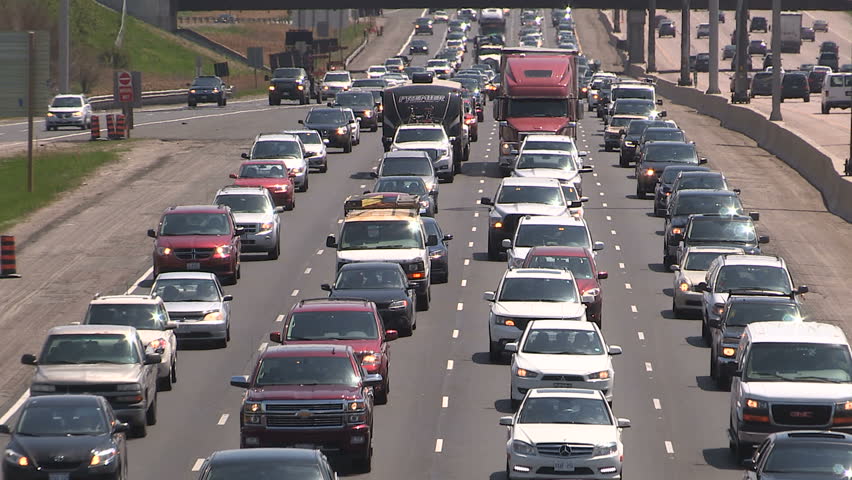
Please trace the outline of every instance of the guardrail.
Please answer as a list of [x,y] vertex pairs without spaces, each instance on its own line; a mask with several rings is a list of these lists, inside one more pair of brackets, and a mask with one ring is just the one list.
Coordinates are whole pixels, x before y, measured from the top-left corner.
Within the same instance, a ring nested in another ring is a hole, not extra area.
[[[173,90],[151,91],[142,93],[142,105],[148,105],[176,104],[186,102],[187,98],[187,89],[177,89]],[[90,104],[94,110],[107,110],[120,108],[120,104],[116,102],[113,95],[102,95],[89,97]]]

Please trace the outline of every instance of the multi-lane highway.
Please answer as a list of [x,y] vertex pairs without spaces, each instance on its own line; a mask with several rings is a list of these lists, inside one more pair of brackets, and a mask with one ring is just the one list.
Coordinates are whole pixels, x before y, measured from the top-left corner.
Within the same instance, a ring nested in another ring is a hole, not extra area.
[[[494,290],[506,263],[486,261],[487,210],[476,202],[483,195],[492,195],[498,185],[496,124],[488,112],[463,173],[453,184],[441,184],[441,210],[437,217],[445,232],[452,234],[449,284],[433,286],[432,309],[420,314],[415,335],[392,342],[390,403],[376,408],[373,472],[353,478],[504,479],[505,428],[497,425],[499,417],[510,412],[508,365],[488,363],[485,290]],[[712,387],[708,375],[709,350],[700,343],[698,321],[673,318],[670,311],[671,274],[662,268],[660,255],[662,220],[650,215],[651,201],[635,199],[632,170],[617,168],[617,154],[602,151],[599,120],[587,117],[580,122],[578,148],[591,152],[585,163],[595,165],[595,174],[585,174],[586,215],[593,237],[608,245],[599,256],[599,268],[611,273],[604,286],[603,331],[608,343],[623,346],[625,354],[615,358],[615,414],[632,419],[633,427],[625,433],[625,468],[629,479],[738,479],[742,474],[727,453],[728,394]],[[90,180],[99,190],[59,224],[30,236],[59,244],[65,227],[69,245],[60,253],[32,247],[23,252],[45,279],[36,293],[3,283],[0,290],[11,305],[3,315],[20,319],[77,320],[94,291],[121,293],[150,266],[150,242],[143,237],[166,205],[209,202],[218,187],[224,185],[256,133],[295,127],[310,106],[269,107],[263,99],[216,108],[165,108],[137,121],[136,137],[166,140],[148,142],[123,165]],[[146,438],[129,441],[130,479],[193,479],[200,460],[216,450],[238,447],[240,391],[228,385],[229,376],[246,373],[289,307],[299,298],[324,296],[318,285],[332,279],[335,254],[324,247],[325,235],[337,232],[343,198],[372,184],[368,174],[382,153],[378,134],[364,133],[362,143],[349,155],[332,148],[329,173],[312,175],[310,191],[298,195],[296,210],[283,214],[282,256],[276,261],[244,259],[242,280],[227,291],[234,295],[231,345],[220,350],[180,350],[176,389],[159,395],[159,421]],[[798,282],[812,285],[808,312],[822,320],[841,321],[852,304],[843,287],[851,264],[852,227],[826,212],[813,189],[796,174],[743,138],[684,108],[666,104],[669,115],[694,137],[713,168],[724,170],[733,186],[741,188],[746,209],[762,211],[760,231],[773,237],[767,250],[785,255]],[[580,41],[587,53],[611,66],[615,57],[591,12],[577,12]],[[26,338],[10,326],[18,341],[35,349],[43,339],[44,325],[33,321],[25,326]],[[21,381],[8,383],[21,393],[28,369],[9,363]],[[434,37],[424,37],[436,53],[444,31],[440,25]],[[506,38],[517,39],[517,15],[512,15]],[[0,355],[8,354],[12,345],[0,345]],[[544,38],[553,40],[553,30],[547,25]],[[62,263],[62,254],[73,256],[74,261]],[[51,276],[49,267],[64,272]]]

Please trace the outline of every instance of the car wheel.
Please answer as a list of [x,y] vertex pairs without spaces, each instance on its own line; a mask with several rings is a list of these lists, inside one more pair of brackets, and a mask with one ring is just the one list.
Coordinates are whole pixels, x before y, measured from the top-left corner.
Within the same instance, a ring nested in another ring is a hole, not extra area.
[[625,168],[629,167],[630,162],[625,157],[620,155],[619,158],[619,165],[621,168]]
[[[371,471],[372,455],[373,454],[372,445],[368,447],[368,451],[365,457],[359,458],[353,458],[352,463],[353,469],[358,473],[368,473]],[[372,431],[371,433],[371,440],[372,438]]]
[[639,199],[645,199],[646,197],[645,193],[641,188],[637,181],[636,194],[636,198]]
[[803,100],[805,103],[809,103],[810,102],[810,98],[809,95],[803,97]]
[[830,109],[824,105],[822,105],[821,108],[821,113],[824,114],[829,114],[829,111]]
[[710,332],[705,319],[702,319],[701,329],[701,333],[702,337],[704,340],[708,345],[711,343]]
[[276,260],[279,258],[280,254],[280,236],[278,240],[276,243],[275,247],[270,251],[269,251],[267,256],[269,260]]
[[295,199],[295,195],[293,198],[285,208],[286,210],[291,211],[295,209],[296,204]]
[[197,105],[197,103],[193,102],[188,102],[188,107],[193,108],[195,108]]
[[327,160],[318,170],[319,173],[325,173],[328,171],[328,167]]
[[682,314],[682,311],[677,307],[675,299],[673,297],[672,302],[672,311],[675,318],[681,318]]
[[172,362],[171,373],[171,382],[176,384],[177,380],[177,373],[176,366],[177,368],[177,363],[176,354],[175,357]]
[[172,391],[171,371],[168,376],[162,378],[158,378],[158,384],[157,391]]
[[343,151],[345,153],[351,153],[353,144],[351,138],[350,139],[345,145],[344,144]]
[[309,181],[307,176],[303,185],[300,190],[300,192],[304,192],[308,191],[309,187]]
[[145,421],[143,421],[138,424],[132,426],[132,430],[131,433],[133,437],[138,438],[143,438],[147,436],[147,426]]
[[471,140],[471,141],[476,142],[478,141],[478,131],[476,134],[472,135]]
[[157,399],[156,394],[152,402],[149,406],[146,412],[146,416],[145,421],[146,425],[156,425],[157,421]]
[[384,385],[382,391],[376,392],[375,399],[375,405],[383,405],[387,404],[388,400],[388,392],[387,390],[389,382]]
[[499,342],[494,342],[489,339],[489,359],[491,363],[496,363],[500,362],[501,358],[502,350],[500,346]]
[[609,152],[613,151],[612,147],[610,145],[606,144],[605,144],[604,148],[606,152]]
[[710,350],[710,376],[714,381],[718,382],[719,379],[718,368],[717,364],[715,360],[715,353],[712,347]]
[[416,298],[416,306],[418,311],[428,311],[430,307],[430,294],[428,286],[426,294],[418,294]]
[[487,252],[488,260],[495,261],[499,260],[500,248],[492,242],[489,237],[488,244],[488,250]]

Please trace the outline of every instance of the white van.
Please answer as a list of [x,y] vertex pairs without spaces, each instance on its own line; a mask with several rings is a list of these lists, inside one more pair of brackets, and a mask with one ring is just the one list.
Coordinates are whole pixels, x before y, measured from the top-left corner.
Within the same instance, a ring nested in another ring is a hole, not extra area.
[[840,108],[844,109],[849,108],[852,104],[852,73],[847,72],[845,73],[830,73],[825,77],[822,90],[821,109],[822,114],[828,114],[831,108]]

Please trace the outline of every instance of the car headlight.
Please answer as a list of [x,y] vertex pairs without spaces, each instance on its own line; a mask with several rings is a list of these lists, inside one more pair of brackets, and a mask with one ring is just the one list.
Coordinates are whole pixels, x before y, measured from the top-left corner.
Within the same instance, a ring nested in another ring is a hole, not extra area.
[[597,296],[601,294],[601,289],[596,287],[585,291],[581,294],[584,295]]
[[111,461],[117,457],[118,453],[117,448],[111,447],[106,449],[93,451],[92,453],[92,457],[90,461],[90,466],[101,466],[109,464]]
[[511,152],[512,145],[508,143],[501,143],[501,153],[506,154],[510,154]]
[[141,385],[138,383],[133,383],[129,384],[122,384],[118,385],[117,384],[116,391],[126,392],[131,391],[135,391],[137,392],[142,390]]
[[164,338],[158,338],[148,343],[147,347],[148,347],[155,352],[159,353],[163,353],[168,343]]
[[589,374],[588,377],[591,380],[605,380],[611,378],[611,372],[608,370],[603,370],[605,371],[601,371]]
[[679,227],[673,227],[671,230],[671,234],[674,235],[680,235],[683,233],[683,229]]
[[599,456],[610,455],[614,454],[618,452],[618,444],[615,442],[609,442],[611,443],[601,444],[595,445],[593,452],[593,456]]
[[737,347],[723,347],[722,350],[722,356],[727,357],[733,357],[735,356],[737,351]]
[[304,167],[298,167],[290,169],[290,171],[296,174],[300,174],[304,173],[305,169]]
[[74,117],[81,117],[83,116],[83,112],[79,111],[75,111],[77,112],[73,112],[72,115]]
[[271,85],[268,87],[270,91],[274,91],[276,88],[276,86],[275,85]]
[[502,218],[492,218],[490,219],[491,227],[494,228],[498,228],[498,229],[503,227]]
[[365,118],[372,118],[373,114],[372,110],[365,110],[363,114]]
[[196,89],[190,89],[189,92],[190,94],[194,94],[196,93]]
[[29,391],[33,392],[50,393],[57,391],[55,385],[47,384],[32,384]]
[[534,371],[529,370],[522,368],[518,368],[515,373],[516,376],[524,378],[535,378],[539,376],[539,373]]
[[337,134],[342,135],[347,133],[347,127],[340,127],[336,129]]
[[223,245],[216,247],[216,253],[221,256],[226,256],[231,254],[233,249],[234,248],[230,245]]
[[652,176],[655,174],[655,170],[651,168],[649,168],[645,170],[644,175],[647,176]]
[[635,143],[633,141],[629,141],[625,140],[624,143],[625,146],[631,147],[635,146]]
[[158,247],[157,250],[158,255],[168,256],[172,253],[172,249],[169,247]]
[[204,317],[203,317],[202,321],[224,321],[224,315],[222,311],[216,310],[205,313]]
[[441,258],[444,254],[445,253],[439,250],[438,251],[432,252],[429,255],[430,259],[437,259]]
[[54,115],[55,114],[51,112],[47,112],[46,116],[49,117],[53,117]]
[[421,200],[419,203],[422,208],[428,208],[430,204],[431,203],[427,200]]
[[30,467],[30,462],[27,456],[19,453],[14,450],[7,448],[4,452],[4,459],[8,462],[16,465],[22,467]]
[[286,193],[288,190],[289,186],[285,184],[286,185],[276,185],[271,187],[274,194],[275,193]]
[[745,407],[752,409],[767,409],[769,404],[765,401],[748,398],[745,402]]
[[361,361],[362,365],[377,365],[381,362],[382,358],[382,354],[378,352],[368,352],[362,356]]
[[678,285],[678,289],[683,292],[685,292],[689,291],[691,286],[688,280],[684,280]]
[[365,410],[366,406],[366,405],[365,401],[361,400],[354,400],[356,401],[352,401],[347,404],[347,410],[351,412],[355,412]]
[[495,324],[499,325],[512,326],[516,326],[516,325],[515,321],[511,318],[494,315],[493,317],[494,321]]
[[261,403],[255,402],[248,402],[244,404],[244,411],[247,413],[261,413],[262,409],[262,407]]
[[268,222],[261,224],[259,233],[263,233],[271,231],[274,227],[276,225],[272,222]]
[[391,310],[401,310],[407,308],[408,304],[408,300],[399,300],[391,302],[388,308]]
[[535,447],[528,443],[518,440],[514,440],[512,443],[512,449],[516,454],[525,455],[535,455],[536,453]]
[[214,88],[212,91],[212,93],[219,93],[219,89],[218,88]]
[[721,303],[718,303],[713,306],[712,311],[714,315],[720,316],[724,313],[725,309],[725,305]]

